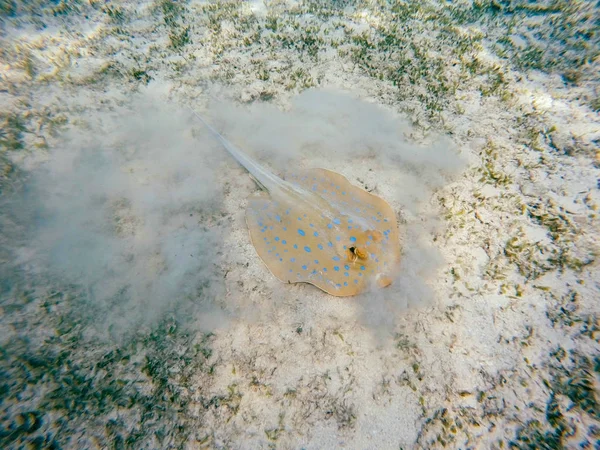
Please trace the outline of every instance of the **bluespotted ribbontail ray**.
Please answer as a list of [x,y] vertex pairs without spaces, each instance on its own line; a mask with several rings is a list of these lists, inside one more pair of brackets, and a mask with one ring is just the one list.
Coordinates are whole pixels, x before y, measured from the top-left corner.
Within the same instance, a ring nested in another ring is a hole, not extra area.
[[263,191],[249,198],[246,213],[246,221],[253,246],[269,270],[281,281],[291,283],[307,282],[334,296],[352,296],[363,292],[372,287],[385,287],[391,284],[393,275],[400,260],[399,236],[396,218],[393,210],[384,200],[353,185],[344,176],[325,169],[309,169],[286,174],[284,178],[278,177],[247,156],[226,139],[192,109],[193,114],[209,129],[228,151],[252,176]]

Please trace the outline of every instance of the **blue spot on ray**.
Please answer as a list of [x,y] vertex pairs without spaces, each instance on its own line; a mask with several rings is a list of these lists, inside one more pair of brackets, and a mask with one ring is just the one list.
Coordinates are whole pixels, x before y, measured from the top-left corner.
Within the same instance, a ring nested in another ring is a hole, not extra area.
[[340,260],[339,256],[334,256],[332,259],[335,261],[339,261]]
[[275,241],[279,241],[281,239],[279,237],[275,237],[274,239]]
[[350,267],[349,265],[345,265],[344,267],[347,271],[348,269],[349,271]]
[[313,233],[315,237],[318,237],[319,235],[319,233],[315,231],[314,233]]
[[337,218],[336,217],[333,221],[333,223],[336,223],[334,224],[339,225],[341,223],[339,219]]
[[298,234],[301,236],[305,236],[305,233],[302,229],[298,229]]
[[318,248],[321,250],[323,250],[323,245],[322,244],[318,244]]
[[339,271],[339,266],[334,266],[334,270],[337,271]]
[[310,247],[306,246],[304,248],[305,251],[310,253],[311,251]]
[[307,266],[305,265],[303,265],[302,268],[303,270],[307,270]]
[[284,246],[285,244],[286,246],[287,242],[286,240],[282,240],[281,242]]
[[350,241],[354,243],[355,241],[356,243],[356,237],[352,236],[351,238],[350,236]]

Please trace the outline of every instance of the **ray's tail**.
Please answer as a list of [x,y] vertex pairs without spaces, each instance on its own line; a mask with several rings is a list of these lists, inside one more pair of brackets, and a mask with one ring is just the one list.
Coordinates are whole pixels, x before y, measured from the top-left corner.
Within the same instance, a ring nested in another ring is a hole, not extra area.
[[195,117],[200,120],[221,143],[233,158],[247,170],[252,176],[262,189],[266,190],[271,192],[284,184],[283,180],[266,169],[258,163],[246,155],[223,136],[192,108],[188,106],[188,107]]

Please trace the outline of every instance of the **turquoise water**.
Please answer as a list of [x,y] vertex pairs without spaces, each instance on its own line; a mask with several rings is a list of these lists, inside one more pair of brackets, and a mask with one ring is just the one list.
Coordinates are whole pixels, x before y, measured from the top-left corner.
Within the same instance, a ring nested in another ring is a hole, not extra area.
[[[10,448],[593,448],[598,445],[598,219],[600,167],[599,4],[587,1],[494,1],[181,2],[15,1],[0,2],[0,349],[0,448]],[[391,287],[341,301],[309,285],[280,283],[261,261],[250,241],[244,215],[248,199],[264,191],[208,135],[189,113],[189,105],[205,116],[230,140],[277,175],[300,168],[327,168],[345,175],[351,183],[386,200],[396,212],[401,240],[402,263]]]

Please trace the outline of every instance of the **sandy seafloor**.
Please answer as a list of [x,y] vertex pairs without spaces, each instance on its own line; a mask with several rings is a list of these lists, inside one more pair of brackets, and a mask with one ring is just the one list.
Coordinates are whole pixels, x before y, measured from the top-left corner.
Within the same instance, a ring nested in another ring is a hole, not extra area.
[[[339,448],[358,449],[463,448],[599,448],[600,442],[599,264],[600,146],[599,5],[589,1],[335,1],[329,2],[27,1],[0,1],[1,40],[0,55],[0,448]],[[241,148],[272,169],[326,167],[386,199],[397,212],[402,236],[403,263],[393,288],[355,298],[334,298],[306,284],[285,285],[273,277],[252,248],[244,219],[247,198],[259,189],[189,114],[191,104]]]

